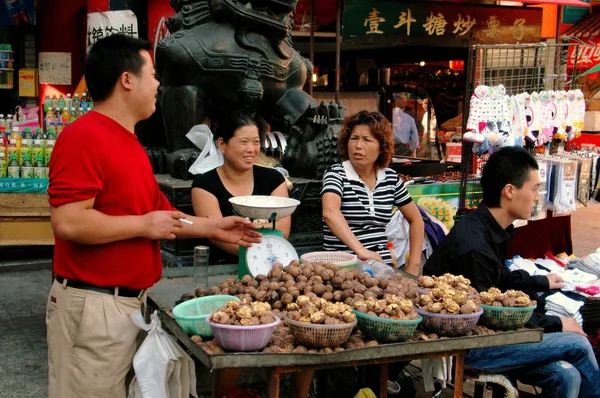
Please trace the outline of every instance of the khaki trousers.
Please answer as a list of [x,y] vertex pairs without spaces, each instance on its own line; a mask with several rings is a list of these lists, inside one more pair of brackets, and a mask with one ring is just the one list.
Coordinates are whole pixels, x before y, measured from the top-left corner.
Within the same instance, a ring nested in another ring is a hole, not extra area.
[[49,398],[126,398],[125,380],[137,348],[136,341],[141,330],[131,321],[130,312],[141,310],[142,302],[139,298],[131,298],[72,288],[54,281],[47,301],[46,320],[47,327],[49,378]]

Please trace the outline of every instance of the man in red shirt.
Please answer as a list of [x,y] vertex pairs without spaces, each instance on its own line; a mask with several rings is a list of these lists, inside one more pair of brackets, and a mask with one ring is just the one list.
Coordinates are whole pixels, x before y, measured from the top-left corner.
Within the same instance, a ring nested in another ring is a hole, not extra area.
[[[47,328],[49,363],[49,397],[75,397],[116,398],[125,397],[125,377],[131,367],[139,331],[130,318],[130,312],[140,310],[145,291],[160,279],[162,268],[159,239],[174,239],[178,237],[206,237],[246,246],[259,241],[260,234],[253,231],[250,221],[237,217],[214,219],[190,217],[174,209],[159,189],[149,159],[134,133],[135,124],[154,113],[158,83],[149,53],[150,46],[148,42],[123,35],[113,35],[98,41],[89,52],[85,67],[85,76],[90,95],[95,99],[95,108],[66,128],[57,140],[51,159],[48,191],[51,208],[51,219],[56,241],[53,270],[57,277],[51,289],[47,303]],[[193,225],[182,223],[180,219],[192,221]]]

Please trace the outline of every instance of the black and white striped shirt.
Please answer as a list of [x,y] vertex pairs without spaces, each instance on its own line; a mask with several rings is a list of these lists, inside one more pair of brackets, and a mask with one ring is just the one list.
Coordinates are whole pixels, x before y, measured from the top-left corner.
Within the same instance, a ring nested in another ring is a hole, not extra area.
[[[366,249],[378,252],[386,263],[391,265],[391,257],[387,246],[388,239],[385,233],[386,228],[392,217],[393,206],[401,207],[409,204],[412,200],[402,181],[398,177],[397,173],[390,168],[381,169],[377,171],[377,182],[372,192],[362,181],[354,169],[350,161],[346,161],[331,166],[325,174],[323,180],[322,194],[329,192],[335,193],[341,197],[341,211],[353,233]],[[334,235],[324,221],[324,250],[330,250],[352,252],[349,248]]]

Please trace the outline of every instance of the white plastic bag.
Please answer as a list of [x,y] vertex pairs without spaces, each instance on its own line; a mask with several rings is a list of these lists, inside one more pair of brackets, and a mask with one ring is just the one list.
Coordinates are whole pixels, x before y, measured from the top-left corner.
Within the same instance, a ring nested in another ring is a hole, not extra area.
[[387,226],[385,234],[388,238],[388,240],[394,244],[394,251],[396,252],[399,267],[400,266],[404,265],[406,261],[406,256],[410,250],[409,233],[409,225],[402,213],[398,210],[393,215]]
[[132,321],[142,329],[149,333],[134,357],[133,364],[135,376],[129,387],[128,398],[187,398],[191,395],[197,398],[195,368],[194,362],[184,350],[177,345],[173,338],[162,329],[160,320],[156,311],[151,316],[151,324],[146,324],[140,311],[136,311],[131,314]]
[[185,136],[202,151],[194,163],[189,169],[189,172],[195,175],[204,173],[222,165],[224,162],[223,156],[220,150],[216,146],[213,135],[209,127],[205,124],[201,124],[192,127],[192,128]]

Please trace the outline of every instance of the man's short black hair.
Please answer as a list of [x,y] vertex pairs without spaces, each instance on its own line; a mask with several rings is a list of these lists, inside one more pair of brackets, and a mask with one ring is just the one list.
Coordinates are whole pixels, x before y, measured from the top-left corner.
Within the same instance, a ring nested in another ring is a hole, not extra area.
[[138,76],[145,63],[145,61],[141,53],[142,50],[150,51],[152,45],[147,41],[122,34],[114,34],[99,40],[93,45],[88,54],[84,72],[89,95],[96,101],[102,101],[106,99],[111,95],[120,76],[125,72],[130,72]]
[[515,147],[505,147],[491,155],[483,169],[481,180],[481,184],[483,193],[483,198],[482,202],[490,208],[500,207],[501,192],[508,183],[520,189],[528,179],[530,171],[539,169],[537,162],[533,156],[523,148]]

